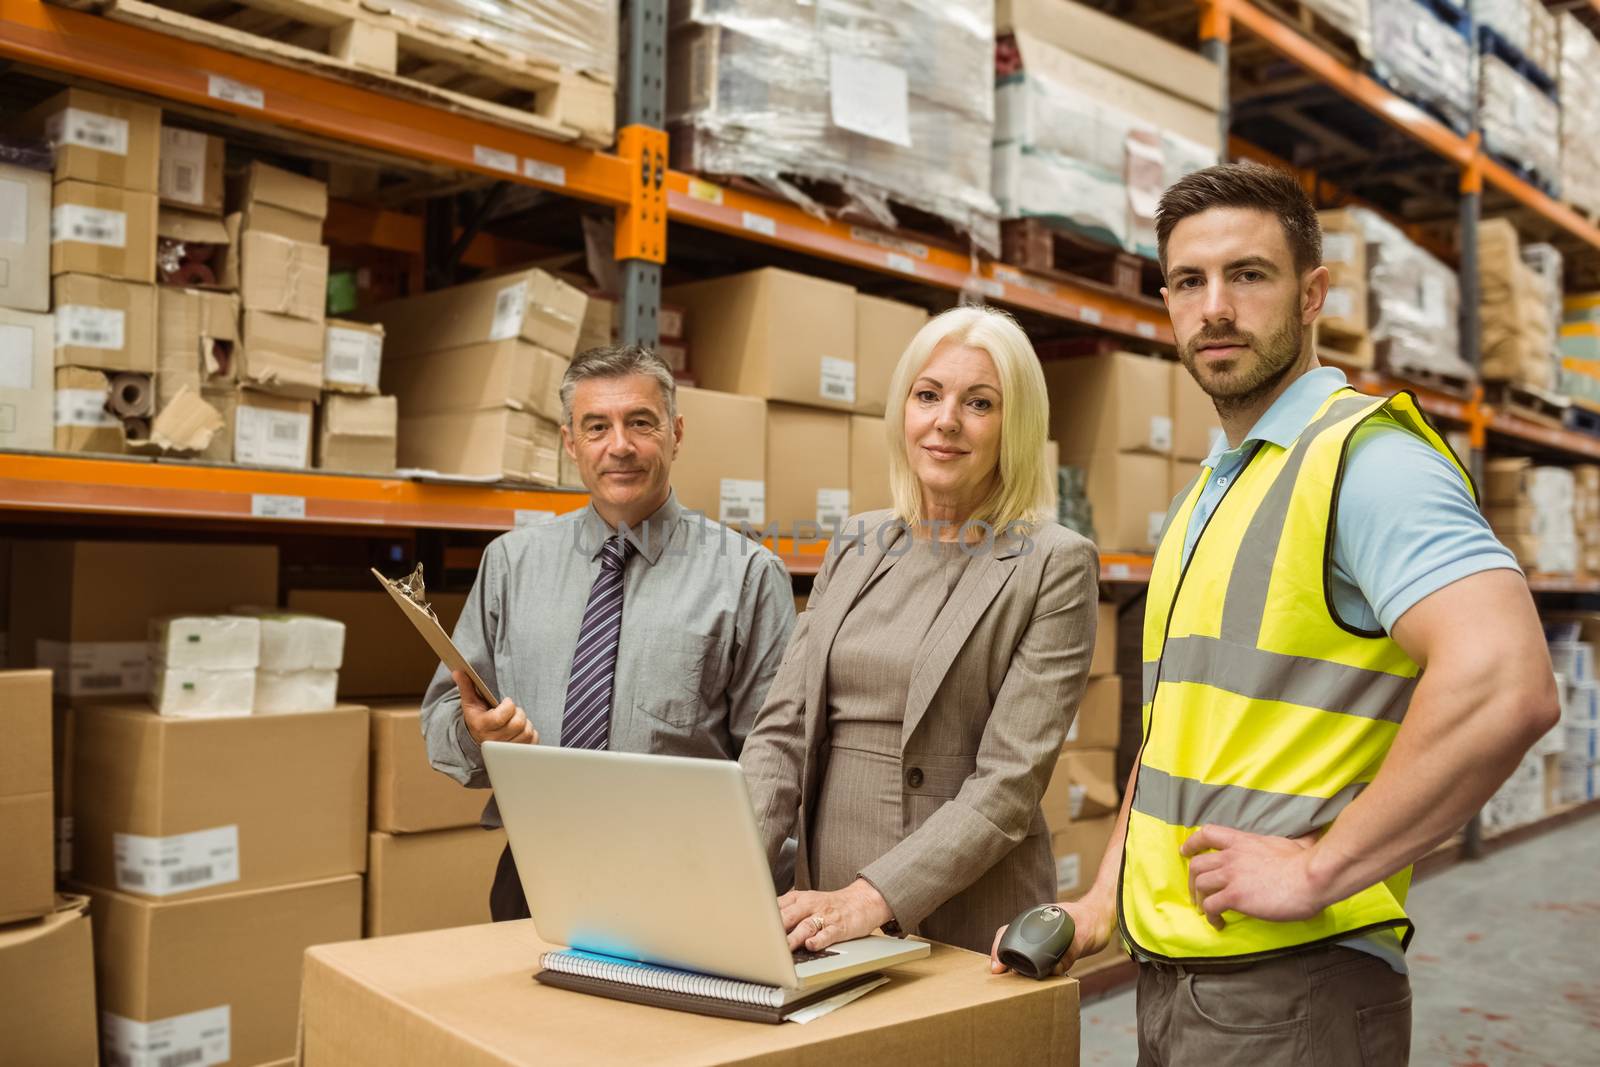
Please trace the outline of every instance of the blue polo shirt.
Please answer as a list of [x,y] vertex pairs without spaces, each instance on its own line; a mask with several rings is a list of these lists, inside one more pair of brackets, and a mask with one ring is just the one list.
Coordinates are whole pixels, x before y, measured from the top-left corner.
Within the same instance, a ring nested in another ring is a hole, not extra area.
[[[1405,429],[1371,420],[1355,432],[1337,504],[1333,562],[1332,600],[1341,619],[1351,627],[1388,631],[1408,609],[1445,586],[1472,574],[1499,568],[1521,571],[1514,557],[1495,537],[1455,467],[1432,446]],[[1185,533],[1183,559],[1186,564],[1204,525],[1259,441],[1289,448],[1330,395],[1348,383],[1342,370],[1319,366],[1293,382],[1254,425],[1238,448],[1221,439],[1203,464],[1209,474]],[[1387,932],[1346,942],[1346,946],[1379,955],[1400,973],[1408,973],[1396,935]]]

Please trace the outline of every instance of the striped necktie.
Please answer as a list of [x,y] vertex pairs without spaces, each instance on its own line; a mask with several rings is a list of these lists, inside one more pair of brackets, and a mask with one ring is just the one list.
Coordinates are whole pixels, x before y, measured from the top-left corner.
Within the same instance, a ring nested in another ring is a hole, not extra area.
[[601,547],[601,569],[592,586],[579,634],[567,691],[561,741],[562,747],[602,750],[608,748],[609,722],[623,611],[623,582],[625,563],[634,550],[632,544],[619,536],[611,536]]

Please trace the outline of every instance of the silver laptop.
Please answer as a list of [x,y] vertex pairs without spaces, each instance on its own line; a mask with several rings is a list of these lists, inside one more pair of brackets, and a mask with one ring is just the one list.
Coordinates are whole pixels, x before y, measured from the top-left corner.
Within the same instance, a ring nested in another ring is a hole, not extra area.
[[735,762],[491,742],[483,744],[486,765],[535,925],[542,940],[594,953],[790,989],[814,989],[928,955],[927,943],[875,935],[833,945],[822,958],[798,963],[788,945],[743,774]]

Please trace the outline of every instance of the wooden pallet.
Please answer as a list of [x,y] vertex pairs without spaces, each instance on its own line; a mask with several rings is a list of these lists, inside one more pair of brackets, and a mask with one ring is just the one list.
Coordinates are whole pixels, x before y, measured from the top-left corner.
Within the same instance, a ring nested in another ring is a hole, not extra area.
[[1091,280],[1122,294],[1158,298],[1162,282],[1158,263],[1154,261],[1052,226],[1039,219],[1018,219],[1001,222],[1001,257],[1003,262],[1042,276],[1074,281]]
[[392,12],[375,0],[94,0],[69,0],[69,5],[102,12],[106,17],[278,64],[305,69],[451,109],[551,138],[607,148],[614,139],[614,88],[605,82],[496,47],[492,42],[459,38],[446,27]]
[[1429,388],[1435,391],[1452,395],[1464,400],[1470,399],[1477,383],[1471,378],[1441,372],[1435,368],[1396,363],[1392,361],[1386,361],[1383,370],[1394,377]]
[[1376,363],[1376,352],[1374,344],[1367,333],[1352,333],[1332,328],[1317,322],[1315,346],[1319,356],[1326,356],[1336,362],[1355,368],[1374,368]]
[[1525,420],[1557,429],[1566,428],[1567,414],[1572,405],[1567,398],[1536,387],[1510,382],[1487,382],[1484,386],[1486,401],[1498,410]]

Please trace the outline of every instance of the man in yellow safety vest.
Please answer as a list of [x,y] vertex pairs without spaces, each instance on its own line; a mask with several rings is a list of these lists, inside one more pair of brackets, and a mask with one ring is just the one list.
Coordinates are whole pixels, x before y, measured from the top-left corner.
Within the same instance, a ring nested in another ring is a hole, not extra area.
[[1410,1048],[1410,992],[1404,954],[1412,929],[1404,907],[1413,862],[1461,828],[1558,717],[1558,699],[1538,617],[1523,575],[1480,516],[1469,475],[1408,394],[1374,397],[1350,389],[1341,370],[1318,365],[1310,335],[1329,288],[1316,212],[1291,175],[1249,163],[1216,166],[1184,177],[1163,193],[1156,222],[1167,304],[1182,362],[1214,402],[1225,433],[1194,483],[1174,501],[1153,565],[1143,637],[1143,741],[1111,843],[1088,894],[1066,905],[1078,932],[1064,967],[1119,938],[1137,960],[1140,1065],[1404,1063]]

